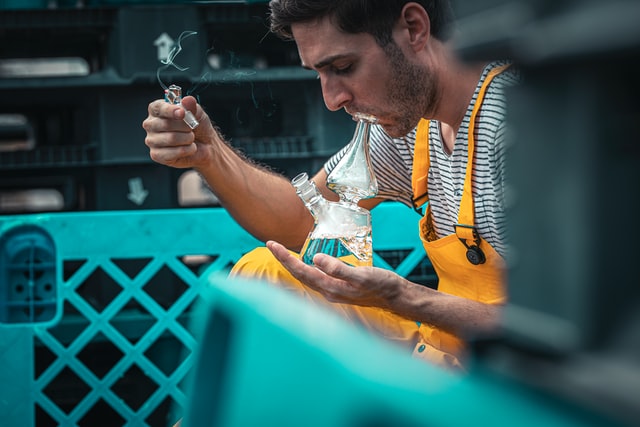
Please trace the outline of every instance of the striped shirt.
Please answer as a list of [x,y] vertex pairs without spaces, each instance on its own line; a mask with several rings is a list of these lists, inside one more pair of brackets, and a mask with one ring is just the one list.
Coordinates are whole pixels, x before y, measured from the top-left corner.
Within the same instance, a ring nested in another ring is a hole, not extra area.
[[[505,89],[519,82],[518,72],[511,67],[493,79],[487,88],[482,106],[478,113],[475,132],[475,156],[472,180],[475,210],[475,224],[479,234],[504,258],[506,250],[505,194],[507,190],[506,179],[506,149],[505,130],[506,101]],[[439,122],[431,120],[429,132],[430,152],[430,168],[428,182],[429,198],[435,230],[438,237],[443,237],[454,233],[454,225],[458,223],[458,214],[464,183],[468,154],[468,142],[467,135],[470,117],[482,83],[491,69],[506,63],[506,61],[496,61],[489,64],[484,70],[457,134],[453,152],[449,154],[445,151]],[[370,136],[370,154],[379,189],[378,197],[400,202],[412,208],[413,195],[411,181],[416,129],[401,138],[390,138],[380,126],[372,126]],[[330,173],[344,153],[346,147],[328,160],[324,167],[326,172]]]

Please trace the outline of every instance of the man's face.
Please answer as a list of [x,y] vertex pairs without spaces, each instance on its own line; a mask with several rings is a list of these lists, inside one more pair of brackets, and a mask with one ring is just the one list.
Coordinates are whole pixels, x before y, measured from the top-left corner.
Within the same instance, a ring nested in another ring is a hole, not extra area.
[[378,118],[378,122],[390,136],[397,137],[403,136],[413,129],[421,118],[432,111],[435,103],[435,83],[426,68],[410,62],[399,47],[393,43],[382,49],[370,34],[348,34],[338,30],[328,18],[320,21],[296,24],[292,28],[303,67],[317,71],[320,80],[325,104],[329,110],[336,111],[343,107],[350,115],[359,112],[369,114]]

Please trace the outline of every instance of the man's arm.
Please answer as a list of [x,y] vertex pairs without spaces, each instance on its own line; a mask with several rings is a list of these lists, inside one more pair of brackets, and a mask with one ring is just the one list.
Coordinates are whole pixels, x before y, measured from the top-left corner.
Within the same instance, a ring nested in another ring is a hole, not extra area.
[[[181,102],[188,110],[194,113],[201,125],[192,131],[182,120],[185,113],[181,107],[159,100],[149,103],[148,116],[142,124],[147,133],[145,144],[150,148],[150,157],[158,163],[177,168],[192,168],[199,172],[221,203],[240,225],[260,240],[276,239],[294,251],[301,247],[313,223],[311,216],[287,178],[258,165],[236,152],[225,140],[193,97],[185,97]],[[326,175],[322,171],[315,179],[318,186],[326,192]]]
[[500,323],[501,306],[485,304],[475,301],[443,293],[410,281],[391,271],[373,267],[362,267],[354,268],[334,258],[324,254],[317,254],[314,258],[314,266],[307,265],[289,253],[282,245],[271,241],[266,244],[276,258],[301,282],[321,293],[328,301],[363,306],[378,307],[394,313],[404,318],[433,325],[441,329],[461,336],[469,334],[478,335],[490,334],[496,331]]

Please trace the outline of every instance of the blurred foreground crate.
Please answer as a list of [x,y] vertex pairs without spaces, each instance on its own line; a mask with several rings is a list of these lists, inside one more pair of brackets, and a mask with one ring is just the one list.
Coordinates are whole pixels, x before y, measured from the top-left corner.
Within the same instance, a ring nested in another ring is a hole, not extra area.
[[294,296],[280,289],[211,275],[210,286],[203,290],[203,305],[199,307],[193,330],[200,344],[187,387],[188,405],[182,427],[244,427],[248,426],[309,427],[353,427],[376,426],[429,427],[507,426],[530,427],[548,426],[561,427],[623,427],[609,417],[604,417],[587,407],[576,406],[553,394],[533,393],[530,388],[474,367],[467,375],[453,374],[414,358],[401,348],[368,334],[361,329],[319,306],[301,306]]
[[637,277],[639,229],[624,219],[640,210],[640,139],[638,135],[640,76],[640,2],[632,0],[613,0],[605,2],[532,0],[528,1],[487,0],[478,2],[463,2],[470,14],[460,22],[461,30],[457,42],[460,55],[473,62],[498,57],[512,57],[522,73],[523,84],[508,93],[510,107],[508,116],[511,139],[509,158],[510,205],[507,210],[510,245],[508,260],[509,300],[503,316],[504,339],[484,350],[490,355],[493,368],[540,389],[562,395],[584,407],[596,408],[634,427],[640,419],[640,340],[640,288]]
[[[4,424],[26,427],[119,425],[142,426],[168,426],[180,416],[170,408],[186,406],[184,379],[191,365],[196,342],[188,326],[193,306],[200,298],[202,288],[212,273],[224,274],[245,253],[260,244],[236,224],[222,208],[201,209],[93,212],[20,215],[0,217],[0,362],[0,418]],[[426,260],[420,240],[415,232],[419,217],[410,208],[394,203],[384,203],[373,211],[374,265],[394,270],[405,277],[423,270]]]

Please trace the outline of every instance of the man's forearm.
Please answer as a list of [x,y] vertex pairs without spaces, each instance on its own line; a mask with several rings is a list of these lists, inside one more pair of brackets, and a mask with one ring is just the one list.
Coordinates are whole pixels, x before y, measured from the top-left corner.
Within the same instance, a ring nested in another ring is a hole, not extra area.
[[502,305],[492,305],[448,294],[417,284],[407,281],[407,285],[402,287],[403,291],[394,300],[390,310],[404,317],[420,322],[433,325],[441,329],[459,336],[466,335],[485,335],[495,333],[499,328],[502,309]]
[[228,146],[216,154],[213,163],[198,170],[222,205],[242,227],[258,239],[264,241],[271,239],[278,240],[291,249],[299,249],[312,225],[311,216],[286,177],[277,174],[237,154]]

